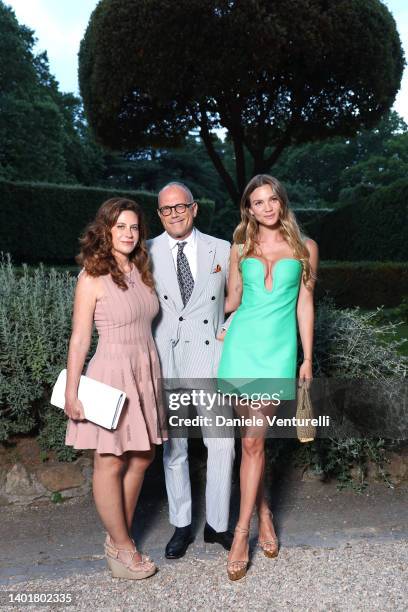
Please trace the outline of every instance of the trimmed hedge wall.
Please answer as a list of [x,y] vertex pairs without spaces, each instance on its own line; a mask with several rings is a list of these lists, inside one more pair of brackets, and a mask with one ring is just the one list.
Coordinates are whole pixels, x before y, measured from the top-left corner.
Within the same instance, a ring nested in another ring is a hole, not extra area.
[[370,261],[408,261],[408,179],[402,179],[387,187],[378,188],[372,195],[364,198],[357,203],[345,206],[317,220],[309,222],[305,226],[306,232],[319,243],[320,255],[323,260]]
[[349,307],[358,306],[371,309],[381,306],[388,308],[399,306],[405,296],[408,296],[408,267],[407,263],[387,262],[328,262],[322,262],[318,274],[318,280],[316,286],[316,297],[320,298],[327,295],[333,298],[337,307]]
[[293,208],[296,218],[302,229],[307,227],[311,223],[320,223],[325,217],[333,212],[333,209],[329,208]]
[[[122,195],[137,200],[144,208],[149,228],[149,237],[161,233],[162,227],[156,211],[156,195],[146,192],[35,183],[16,183],[0,180],[0,251],[11,253],[14,262],[65,264],[71,264],[78,251],[78,238],[102,202],[110,197]],[[370,261],[408,261],[408,179],[403,179],[387,187],[380,188],[357,203],[332,211],[328,209],[295,209],[295,213],[304,231],[318,242],[321,260]],[[214,201],[201,199],[197,221],[198,228],[205,232],[210,232],[214,213]],[[216,213],[213,234],[228,240],[232,239],[230,218],[236,211],[231,209],[226,219],[218,218],[220,213]]]
[[[157,195],[141,191],[130,191],[39,183],[9,182],[0,180],[0,251],[10,253],[15,263],[35,263],[40,262],[58,264],[72,263],[79,249],[78,240],[87,223],[91,221],[102,202],[111,197],[122,196],[134,199],[142,206],[146,216],[150,238],[164,231],[156,211],[157,207]],[[210,225],[214,211],[214,201],[202,199],[199,203],[199,213],[197,217],[197,226],[205,232]]]

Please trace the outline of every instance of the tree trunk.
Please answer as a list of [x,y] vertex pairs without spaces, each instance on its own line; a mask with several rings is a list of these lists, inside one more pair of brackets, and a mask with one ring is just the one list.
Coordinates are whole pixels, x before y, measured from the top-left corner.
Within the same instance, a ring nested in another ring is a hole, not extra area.
[[216,169],[224,183],[233,202],[239,202],[239,193],[233,180],[229,173],[227,171],[213,144],[212,136],[208,128],[207,115],[205,110],[200,109],[201,113],[201,120],[199,121],[200,129],[200,135],[206,148],[208,154]]

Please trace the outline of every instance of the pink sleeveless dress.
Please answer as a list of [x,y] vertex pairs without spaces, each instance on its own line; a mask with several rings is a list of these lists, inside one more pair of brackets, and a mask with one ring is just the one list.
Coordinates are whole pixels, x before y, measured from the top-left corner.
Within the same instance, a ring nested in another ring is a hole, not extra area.
[[122,290],[115,284],[110,275],[100,276],[104,286],[104,294],[96,303],[94,318],[99,337],[97,349],[88,366],[86,375],[96,380],[106,383],[126,392],[127,398],[116,430],[111,431],[88,421],[76,421],[69,419],[66,434],[66,444],[77,449],[95,449],[99,453],[107,453],[121,456],[125,451],[135,450],[142,451],[149,450],[152,444],[161,444],[166,438],[166,419],[160,384],[161,373],[158,356],[151,331],[152,321],[160,309],[156,294],[142,282],[139,271],[134,267],[131,274],[131,283],[127,290]]

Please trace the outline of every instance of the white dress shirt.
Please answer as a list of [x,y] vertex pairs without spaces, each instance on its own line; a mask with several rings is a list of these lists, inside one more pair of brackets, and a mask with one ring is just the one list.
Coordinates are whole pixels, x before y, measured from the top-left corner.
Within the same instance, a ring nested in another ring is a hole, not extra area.
[[[189,265],[194,281],[196,280],[197,268],[197,242],[196,231],[194,227],[191,234],[186,238],[181,241],[186,242],[183,251],[187,258]],[[177,272],[177,259],[178,249],[177,245],[181,240],[174,239],[168,234],[169,245],[171,250],[175,267]]]

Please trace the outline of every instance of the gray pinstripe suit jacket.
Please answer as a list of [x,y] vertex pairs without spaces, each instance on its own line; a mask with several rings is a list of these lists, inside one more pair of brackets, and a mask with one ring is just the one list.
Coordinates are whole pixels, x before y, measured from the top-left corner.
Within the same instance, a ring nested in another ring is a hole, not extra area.
[[147,243],[152,263],[153,274],[160,303],[160,312],[153,323],[153,332],[160,359],[164,378],[184,379],[215,378],[221,353],[223,343],[215,338],[224,320],[224,305],[226,282],[228,275],[230,248],[229,242],[202,233],[197,230],[197,272],[193,292],[187,304],[183,306],[175,268],[166,231]]

